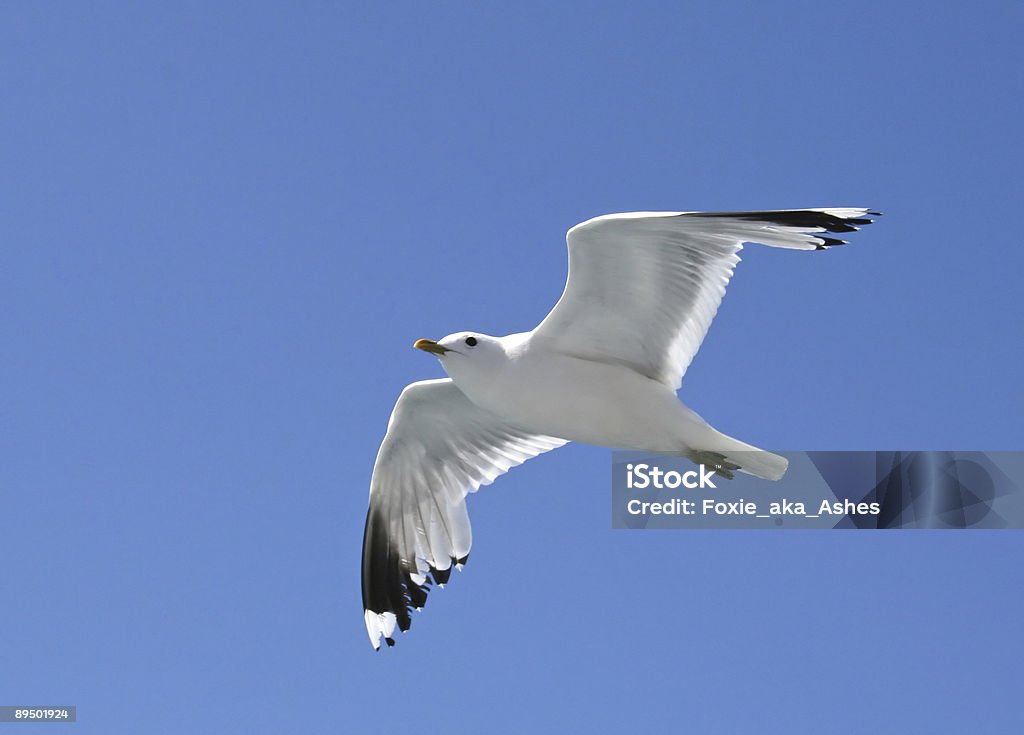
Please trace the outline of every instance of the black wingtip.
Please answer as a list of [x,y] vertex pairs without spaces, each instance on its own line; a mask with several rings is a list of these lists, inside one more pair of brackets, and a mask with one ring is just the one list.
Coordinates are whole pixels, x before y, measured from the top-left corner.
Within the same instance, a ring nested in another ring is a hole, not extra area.
[[450,565],[447,569],[441,570],[431,567],[430,572],[435,582],[439,585],[444,585],[448,583],[450,576],[452,567]]
[[[448,568],[441,570],[430,565],[428,573],[420,574],[416,561],[404,559],[388,535],[388,529],[384,515],[379,509],[371,507],[368,512],[364,535],[363,562],[363,596],[364,610],[379,614],[394,613],[397,628],[404,632],[410,629],[412,622],[410,612],[424,608],[433,584],[444,585],[449,581],[453,566],[462,566],[468,561],[468,554],[459,558],[452,557]],[[389,648],[395,645],[394,638],[384,638]]]
[[800,210],[737,211],[727,212],[696,212],[686,216],[691,216],[738,219],[755,222],[766,223],[809,230],[818,229],[834,233],[851,232],[857,230],[856,224],[871,224],[871,221],[863,218],[848,218],[818,209]]
[[848,242],[837,238],[823,237],[819,236],[818,239],[822,240],[823,244],[816,245],[816,250],[822,250],[837,246],[849,244]]

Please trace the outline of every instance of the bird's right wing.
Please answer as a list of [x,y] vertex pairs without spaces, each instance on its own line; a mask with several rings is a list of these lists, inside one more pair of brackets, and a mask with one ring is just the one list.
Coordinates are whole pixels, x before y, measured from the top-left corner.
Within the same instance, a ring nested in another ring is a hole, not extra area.
[[832,208],[747,212],[640,212],[600,216],[577,225],[568,232],[569,275],[560,301],[533,332],[533,338],[553,350],[596,361],[619,363],[677,390],[687,368],[701,344],[720,303],[745,241],[792,249],[817,250],[844,243],[819,233],[848,232],[870,222],[866,208]]
[[363,544],[362,585],[365,624],[373,646],[379,649],[382,636],[390,646],[395,625],[404,631],[411,627],[410,608],[420,609],[425,602],[431,579],[442,586],[449,578],[452,565],[463,564],[471,548],[471,530],[464,496],[528,459],[568,443],[560,438],[525,433],[472,403],[449,379],[416,382],[405,388],[396,404],[374,466]]

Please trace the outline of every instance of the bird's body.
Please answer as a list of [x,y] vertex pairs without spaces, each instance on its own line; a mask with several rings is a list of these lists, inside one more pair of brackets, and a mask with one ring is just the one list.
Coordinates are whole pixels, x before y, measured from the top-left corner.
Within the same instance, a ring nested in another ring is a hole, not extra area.
[[871,222],[866,209],[827,209],[705,213],[643,212],[601,216],[577,225],[568,232],[569,276],[562,297],[543,322],[531,331],[496,338],[477,332],[458,332],[438,341],[418,340],[414,346],[437,355],[450,378],[407,385],[396,405],[374,467],[363,549],[364,620],[373,646],[411,625],[409,610],[425,604],[430,577],[441,585],[467,559],[472,540],[464,496],[530,458],[573,441],[616,448],[683,455],[710,466],[728,478],[736,470],[774,481],[785,473],[787,460],[718,432],[677,398],[676,392],[716,313],[744,241],[797,250],[822,250],[843,242],[819,233],[848,232]]
[[[537,403],[526,403],[504,400],[509,419],[533,432],[599,446],[667,452],[682,452],[686,446],[686,427],[695,415],[684,407],[668,387],[618,364],[601,363],[560,353],[530,350],[516,366],[521,375],[509,383],[520,385],[524,391],[535,385]],[[575,384],[579,390],[569,394],[563,389],[566,384]]]
[[[495,360],[495,369],[484,372],[464,371],[455,357],[445,361],[450,375],[459,389],[475,404],[529,433],[552,436],[576,442],[616,448],[681,454],[688,450],[706,424],[680,402],[672,389],[621,364],[600,362],[565,354],[526,333],[494,338],[474,333],[478,339],[493,340],[505,355],[505,360]],[[568,385],[574,386],[571,393],[564,388]]]

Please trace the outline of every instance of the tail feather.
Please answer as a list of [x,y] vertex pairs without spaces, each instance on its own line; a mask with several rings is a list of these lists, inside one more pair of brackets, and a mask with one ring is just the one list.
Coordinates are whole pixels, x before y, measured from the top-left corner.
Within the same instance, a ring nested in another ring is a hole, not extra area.
[[782,478],[788,467],[788,459],[778,455],[745,443],[707,427],[708,431],[707,435],[701,439],[698,446],[684,454],[699,463],[722,466],[721,475],[731,478],[732,469],[763,479],[776,481]]
[[783,477],[788,467],[788,459],[765,450],[755,449],[733,454],[726,454],[727,459],[739,465],[739,471],[754,475],[762,479],[776,481]]

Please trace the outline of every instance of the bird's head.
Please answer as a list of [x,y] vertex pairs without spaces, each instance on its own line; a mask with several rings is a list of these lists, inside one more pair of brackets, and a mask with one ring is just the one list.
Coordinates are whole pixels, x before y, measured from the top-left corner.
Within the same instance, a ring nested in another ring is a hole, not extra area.
[[419,339],[414,343],[414,347],[437,356],[448,374],[456,383],[492,373],[507,361],[507,354],[501,339],[476,332],[459,332],[445,337],[438,341]]

